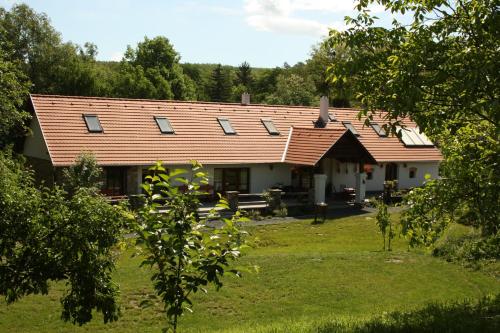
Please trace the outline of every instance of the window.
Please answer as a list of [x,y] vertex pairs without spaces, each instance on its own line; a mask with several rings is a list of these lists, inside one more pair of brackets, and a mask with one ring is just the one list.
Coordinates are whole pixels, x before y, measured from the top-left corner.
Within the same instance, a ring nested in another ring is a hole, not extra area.
[[250,176],[249,168],[214,168],[214,188],[215,192],[221,193],[225,193],[227,191],[238,191],[242,193],[249,193],[249,174]]
[[103,132],[99,119],[97,115],[84,114],[83,117],[84,119],[89,132],[94,133],[99,133]]
[[217,118],[220,124],[223,129],[225,134],[232,134],[230,135],[236,134],[236,132],[233,128],[228,118]]
[[162,134],[173,134],[175,133],[169,121],[166,117],[158,117],[154,116],[155,120]]
[[409,178],[412,179],[416,178],[416,176],[417,168],[413,167],[409,169]]
[[370,124],[373,129],[378,135],[378,136],[383,137],[387,137],[387,133],[385,129],[378,124],[376,123],[370,122]]
[[351,122],[350,122],[345,121],[341,123],[345,126],[345,128],[351,131],[354,135],[359,136],[359,134],[354,127]]
[[274,135],[279,135],[280,133],[275,126],[272,120],[273,119],[261,119],[262,122],[266,128],[269,133],[269,134]]
[[429,140],[425,134],[421,132],[418,128],[405,128],[397,127],[397,132],[405,146],[434,146],[434,144]]
[[105,180],[101,191],[104,195],[109,196],[118,196],[126,194],[127,189],[126,184],[127,186],[127,168],[123,167],[104,167]]
[[337,120],[334,113],[332,112],[331,112],[327,115],[329,115],[329,120],[332,122],[336,122]]

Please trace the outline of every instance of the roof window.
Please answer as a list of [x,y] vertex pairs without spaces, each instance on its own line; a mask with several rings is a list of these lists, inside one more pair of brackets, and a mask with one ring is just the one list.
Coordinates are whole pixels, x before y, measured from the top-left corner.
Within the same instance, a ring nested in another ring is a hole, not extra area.
[[86,114],[82,114],[85,121],[88,131],[92,133],[99,133],[103,132],[103,129],[100,123],[99,119],[97,115]]
[[359,136],[359,134],[354,127],[351,122],[345,121],[342,122],[342,123],[346,129],[350,130],[352,134],[355,134],[353,135]]
[[262,118],[261,120],[263,124],[269,133],[269,134],[274,135],[279,135],[280,133],[275,126],[272,120],[273,119],[264,119]]
[[329,112],[328,114],[330,122],[331,121],[332,122],[336,122],[337,120],[334,113],[333,112]]
[[219,123],[223,129],[225,134],[232,135],[236,134],[236,132],[232,126],[228,118],[217,118]]
[[172,126],[171,125],[170,121],[165,117],[159,117],[155,116],[154,118],[162,134],[173,134],[175,133]]
[[373,129],[378,135],[378,136],[383,137],[387,137],[387,131],[382,127],[378,124],[373,122],[370,122],[370,124]]
[[398,135],[405,146],[434,146],[434,144],[429,140],[425,134],[421,132],[418,128],[405,128],[397,127],[397,131]]

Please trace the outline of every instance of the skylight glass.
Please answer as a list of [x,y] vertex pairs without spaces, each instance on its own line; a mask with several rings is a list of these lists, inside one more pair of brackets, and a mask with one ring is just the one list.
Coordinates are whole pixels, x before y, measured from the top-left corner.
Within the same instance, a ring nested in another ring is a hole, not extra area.
[[220,124],[223,129],[225,134],[236,134],[236,132],[232,126],[228,118],[218,118],[218,120]]
[[98,133],[103,132],[103,130],[98,117],[97,115],[83,114],[83,117],[84,119],[89,132],[94,133]]
[[370,124],[374,131],[381,137],[385,137],[387,136],[387,132],[378,124],[373,122],[370,122]]
[[269,134],[274,135],[279,135],[280,133],[275,126],[272,120],[273,119],[261,119],[262,122],[266,128],[269,133]]
[[341,123],[347,128],[345,129],[347,129],[351,131],[354,135],[359,136],[359,134],[354,127],[351,122],[344,121],[344,122]]
[[158,117],[154,116],[155,120],[162,134],[174,134],[174,131],[172,126],[168,119],[165,117]]
[[400,136],[402,142],[407,146],[434,146],[434,144],[429,140],[425,134],[420,132],[419,128],[405,128],[397,127],[397,131]]

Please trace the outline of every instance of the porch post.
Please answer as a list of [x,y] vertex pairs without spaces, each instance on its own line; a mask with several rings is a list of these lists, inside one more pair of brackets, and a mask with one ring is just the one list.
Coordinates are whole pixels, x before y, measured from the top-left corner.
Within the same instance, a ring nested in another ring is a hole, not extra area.
[[325,202],[325,198],[326,182],[327,176],[324,174],[315,174],[314,177],[314,203],[316,204]]
[[360,163],[359,167],[359,171],[356,175],[356,179],[355,198],[355,202],[356,204],[360,204],[364,202],[366,193],[366,175],[364,171],[364,164]]

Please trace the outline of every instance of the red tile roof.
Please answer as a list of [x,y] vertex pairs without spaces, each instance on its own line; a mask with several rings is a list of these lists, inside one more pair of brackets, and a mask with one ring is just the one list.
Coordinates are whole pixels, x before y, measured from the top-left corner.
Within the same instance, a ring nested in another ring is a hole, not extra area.
[[[314,128],[313,123],[318,117],[320,108],[285,106],[261,105],[248,105],[221,103],[123,99],[42,95],[32,95],[31,99],[47,145],[53,166],[66,166],[72,164],[80,151],[92,151],[101,165],[148,165],[159,159],[169,164],[184,164],[188,161],[194,159],[206,164],[272,163],[281,162],[291,127]],[[441,155],[436,147],[418,147],[406,148],[397,137],[380,138],[371,127],[363,127],[363,123],[356,118],[358,111],[353,109],[330,109],[339,121],[328,123],[327,129],[346,130],[340,121],[351,121],[361,136],[357,137],[378,162],[389,161],[441,161]],[[104,131],[103,133],[89,133],[81,114],[97,114]],[[168,118],[176,134],[161,134],[153,116],[163,116]],[[225,135],[216,117],[224,117],[229,119],[237,135]],[[270,135],[262,123],[260,118],[271,118],[281,135]]]

